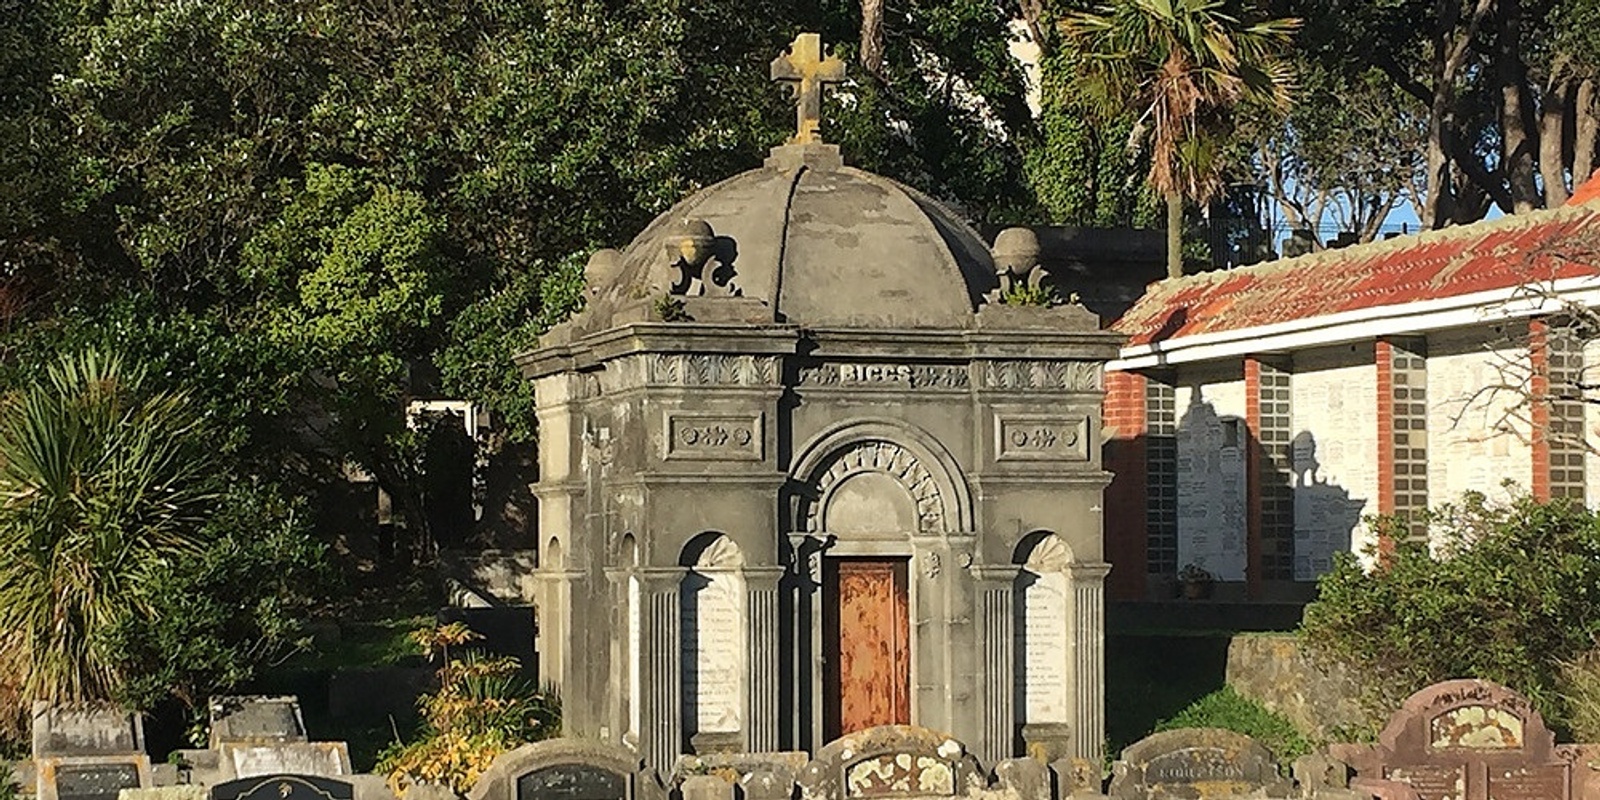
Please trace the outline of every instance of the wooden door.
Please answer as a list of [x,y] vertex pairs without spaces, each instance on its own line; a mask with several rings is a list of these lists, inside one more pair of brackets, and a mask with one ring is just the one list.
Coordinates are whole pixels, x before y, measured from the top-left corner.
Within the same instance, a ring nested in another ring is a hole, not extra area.
[[825,685],[824,730],[829,739],[878,725],[910,723],[910,656],[907,560],[830,559],[826,562],[824,586]]

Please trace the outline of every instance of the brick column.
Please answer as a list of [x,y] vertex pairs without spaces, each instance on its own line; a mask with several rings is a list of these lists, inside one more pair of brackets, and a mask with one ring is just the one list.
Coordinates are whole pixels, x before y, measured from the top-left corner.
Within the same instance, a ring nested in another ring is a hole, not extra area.
[[1114,476],[1104,495],[1105,551],[1110,562],[1116,566],[1110,581],[1112,592],[1119,599],[1141,599],[1145,594],[1149,555],[1146,519],[1148,500],[1146,445],[1146,376],[1135,372],[1107,372],[1105,376],[1105,423],[1104,465]]
[[1528,352],[1530,363],[1531,459],[1531,488],[1534,499],[1547,502],[1552,496],[1550,467],[1551,461],[1550,428],[1551,419],[1549,403],[1550,387],[1549,328],[1546,319],[1532,319],[1528,326]]

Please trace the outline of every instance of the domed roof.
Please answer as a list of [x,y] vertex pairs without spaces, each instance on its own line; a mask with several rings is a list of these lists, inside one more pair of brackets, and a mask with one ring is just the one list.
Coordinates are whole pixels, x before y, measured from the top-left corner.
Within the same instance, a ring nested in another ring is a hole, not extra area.
[[[607,326],[622,307],[670,295],[743,297],[743,319],[817,327],[878,328],[970,328],[985,294],[998,285],[991,254],[975,232],[945,206],[915,190],[887,178],[842,165],[836,147],[816,143],[778,147],[764,165],[699,191],[656,218],[621,254],[603,250],[589,266],[589,331]],[[714,305],[695,301],[697,310]]]

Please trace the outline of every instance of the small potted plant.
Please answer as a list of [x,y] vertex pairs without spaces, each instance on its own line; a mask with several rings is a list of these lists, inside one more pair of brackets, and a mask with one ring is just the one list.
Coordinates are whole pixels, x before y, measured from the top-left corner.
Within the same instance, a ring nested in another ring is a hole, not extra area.
[[1188,563],[1180,569],[1177,575],[1184,599],[1204,599],[1210,597],[1214,580],[1213,575],[1197,563]]

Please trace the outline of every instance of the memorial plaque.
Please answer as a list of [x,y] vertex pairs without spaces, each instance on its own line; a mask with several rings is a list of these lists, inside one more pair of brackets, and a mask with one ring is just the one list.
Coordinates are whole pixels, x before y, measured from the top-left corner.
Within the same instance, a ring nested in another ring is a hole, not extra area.
[[116,800],[121,789],[130,788],[139,788],[141,784],[140,771],[137,765],[130,763],[81,764],[60,764],[54,771],[55,793],[58,800]]
[[144,754],[144,746],[141,717],[115,708],[89,708],[53,706],[41,701],[34,704],[32,726],[33,731],[32,754],[35,759],[59,757]]
[[1521,767],[1490,770],[1488,782],[1489,787],[1488,796],[1496,800],[1557,800],[1566,797],[1567,788],[1570,784],[1570,769],[1564,765],[1549,765],[1540,767]]
[[628,800],[628,781],[625,775],[605,769],[583,764],[559,764],[532,771],[518,778],[516,784],[516,800]]
[[1466,778],[1464,768],[1457,766],[1412,765],[1392,767],[1386,771],[1385,778],[1408,785],[1418,793],[1420,800],[1466,800]]
[[685,586],[682,608],[683,653],[682,662],[684,671],[683,696],[686,717],[694,720],[694,733],[738,733],[741,728],[745,640],[741,581],[734,575],[725,573],[692,573]]
[[272,775],[247,778],[219,784],[211,788],[210,795],[211,800],[353,800],[353,788],[351,783],[315,776],[293,775]]
[[1023,610],[1021,624],[1017,626],[1019,662],[1023,700],[1023,723],[1030,724],[1069,722],[1067,581],[1063,572],[1036,574],[1022,590]]

